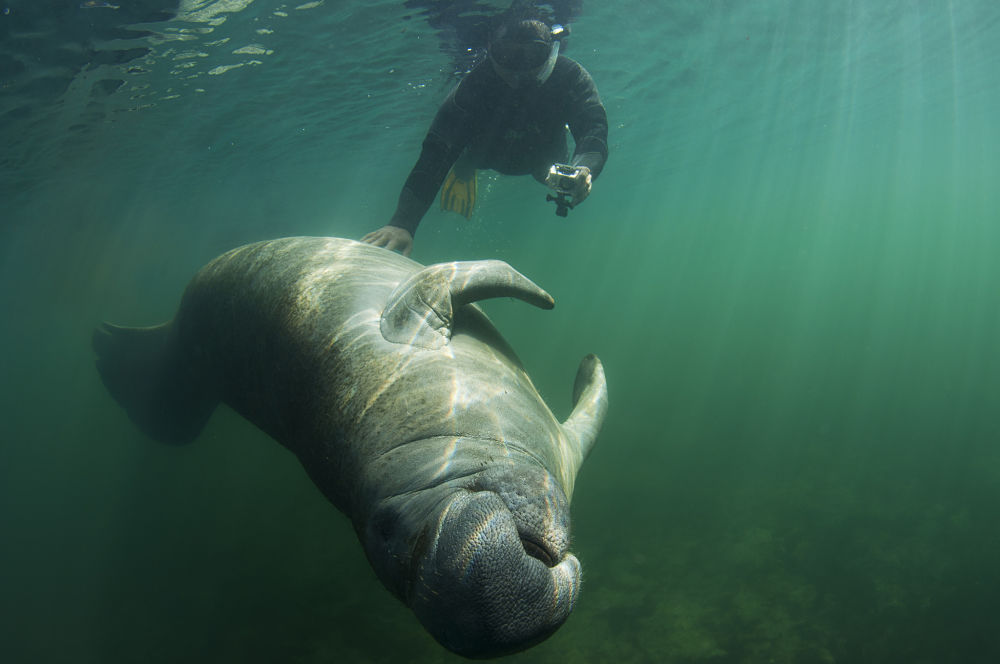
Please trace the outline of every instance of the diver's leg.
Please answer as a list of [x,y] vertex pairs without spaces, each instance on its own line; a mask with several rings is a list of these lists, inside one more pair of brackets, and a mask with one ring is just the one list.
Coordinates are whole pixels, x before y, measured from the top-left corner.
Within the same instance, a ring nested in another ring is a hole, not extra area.
[[479,153],[470,147],[465,149],[453,165],[441,188],[440,200],[441,210],[455,212],[469,219],[472,215],[476,203],[477,193],[477,184],[476,171],[479,164]]
[[477,168],[481,168],[480,162],[482,157],[477,149],[473,146],[468,146],[461,154],[453,166],[452,170],[457,178],[464,181],[470,180],[475,174]]

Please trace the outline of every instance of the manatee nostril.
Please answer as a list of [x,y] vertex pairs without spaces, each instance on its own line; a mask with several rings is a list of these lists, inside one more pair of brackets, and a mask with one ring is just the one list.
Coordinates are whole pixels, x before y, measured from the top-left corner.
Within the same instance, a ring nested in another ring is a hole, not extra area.
[[532,540],[521,537],[520,540],[525,551],[529,555],[541,561],[548,567],[554,567],[557,563],[553,556],[543,547]]

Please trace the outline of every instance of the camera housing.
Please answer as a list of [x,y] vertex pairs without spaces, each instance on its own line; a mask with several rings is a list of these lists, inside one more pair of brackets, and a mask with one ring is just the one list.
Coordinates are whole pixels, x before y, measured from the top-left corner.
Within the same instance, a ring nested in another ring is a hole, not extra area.
[[565,164],[554,164],[550,168],[545,180],[546,185],[557,193],[557,196],[547,195],[546,202],[552,201],[556,203],[556,215],[562,217],[566,217],[569,210],[575,207],[571,199],[578,187],[578,176],[583,168]]
[[564,164],[555,164],[550,167],[549,173],[546,178],[546,185],[555,191],[563,194],[572,195],[577,187],[577,178],[582,168]]

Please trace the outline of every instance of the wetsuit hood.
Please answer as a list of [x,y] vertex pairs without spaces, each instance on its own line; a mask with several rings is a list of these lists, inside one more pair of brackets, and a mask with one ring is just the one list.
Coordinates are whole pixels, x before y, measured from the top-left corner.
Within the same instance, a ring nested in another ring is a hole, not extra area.
[[545,83],[553,71],[560,50],[560,41],[553,39],[553,30],[539,20],[525,20],[513,24],[501,26],[491,43],[488,53],[492,65],[497,74],[512,88],[539,86]]

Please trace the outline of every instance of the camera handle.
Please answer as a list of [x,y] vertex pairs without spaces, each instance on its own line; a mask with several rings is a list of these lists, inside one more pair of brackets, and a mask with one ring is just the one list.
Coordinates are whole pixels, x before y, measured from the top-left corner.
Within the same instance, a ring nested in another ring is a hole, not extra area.
[[575,207],[570,198],[567,198],[567,194],[559,192],[556,196],[547,193],[546,202],[553,201],[556,203],[556,208],[555,212],[557,216],[566,217],[569,210]]

